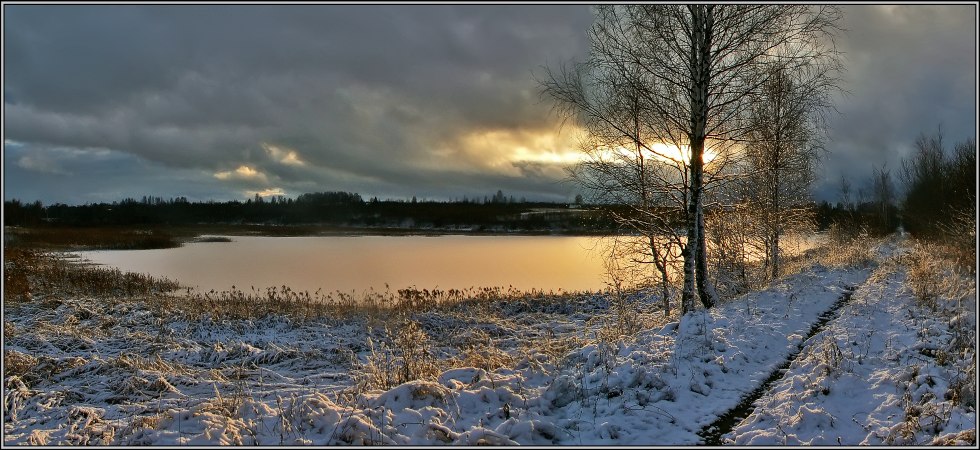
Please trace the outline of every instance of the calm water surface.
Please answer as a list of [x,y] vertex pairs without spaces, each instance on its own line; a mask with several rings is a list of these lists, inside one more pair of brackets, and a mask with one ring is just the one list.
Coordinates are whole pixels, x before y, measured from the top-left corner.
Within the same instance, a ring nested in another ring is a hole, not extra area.
[[383,292],[387,283],[392,291],[412,286],[422,289],[462,289],[473,287],[494,286],[563,291],[604,289],[605,283],[601,238],[557,236],[434,236],[253,237],[231,236],[232,242],[190,243],[174,249],[79,252],[83,259],[129,271],[170,278],[186,286],[207,290],[227,290],[234,286],[247,291],[253,286],[258,289],[286,285],[294,290],[363,292],[371,288]]

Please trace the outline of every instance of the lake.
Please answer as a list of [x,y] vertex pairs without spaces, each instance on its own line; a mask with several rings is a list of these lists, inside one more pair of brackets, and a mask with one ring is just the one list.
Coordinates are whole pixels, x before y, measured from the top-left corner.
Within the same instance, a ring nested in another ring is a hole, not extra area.
[[233,242],[196,242],[172,249],[94,251],[78,252],[83,259],[128,271],[170,278],[186,286],[206,290],[227,290],[234,286],[247,291],[252,287],[262,290],[267,287],[287,285],[295,291],[336,291],[362,293],[370,288],[383,292],[388,284],[392,292],[413,286],[419,289],[465,289],[471,287],[512,287],[523,290],[538,289],[548,291],[602,290],[606,287],[601,238],[560,236],[476,236],[442,235],[438,236],[368,236],[278,237],[228,236]]

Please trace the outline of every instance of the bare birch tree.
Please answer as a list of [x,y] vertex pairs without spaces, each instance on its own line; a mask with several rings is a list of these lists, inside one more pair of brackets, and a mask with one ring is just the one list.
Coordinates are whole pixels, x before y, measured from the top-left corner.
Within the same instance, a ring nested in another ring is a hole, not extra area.
[[876,212],[877,217],[875,221],[877,228],[877,232],[884,234],[890,233],[894,231],[893,226],[897,226],[897,220],[895,216],[895,189],[890,170],[884,165],[881,167],[873,166],[872,185],[872,189]]
[[593,201],[627,206],[624,212],[613,212],[615,221],[634,235],[612,245],[617,249],[612,258],[627,252],[632,263],[651,264],[655,267],[662,298],[665,317],[670,315],[671,275],[683,241],[678,225],[683,221],[685,210],[687,163],[683,158],[671,157],[645,138],[648,116],[639,93],[633,87],[637,82],[638,71],[625,67],[620,71],[609,71],[600,78],[589,80],[586,88],[587,76],[567,68],[561,72],[562,79],[546,85],[549,93],[563,101],[558,105],[568,108],[565,112],[571,114],[583,112],[578,123],[587,131],[581,145],[586,158],[570,171],[571,178],[584,188]]
[[827,58],[822,61],[812,61],[810,65],[797,66],[795,72],[778,65],[772,66],[766,82],[756,94],[750,107],[750,127],[746,136],[745,154],[747,162],[745,190],[751,192],[747,197],[761,230],[762,246],[765,250],[763,261],[769,278],[780,276],[780,240],[786,232],[805,230],[811,223],[809,210],[806,205],[810,199],[809,189],[814,177],[814,170],[822,149],[820,131],[824,122],[824,112],[831,107],[830,94],[837,89],[838,62],[836,58]]
[[[683,202],[686,239],[683,246],[684,280],[681,303],[683,312],[693,310],[696,297],[708,308],[717,300],[708,279],[704,230],[705,169],[706,151],[718,156],[735,150],[750,128],[746,111],[753,94],[766,83],[771,72],[763,69],[775,63],[790,70],[836,54],[831,44],[839,9],[829,6],[805,5],[603,5],[596,7],[596,19],[590,32],[591,60],[551,74],[543,83],[545,92],[557,100],[562,112],[584,124],[586,131],[603,130],[597,137],[605,145],[621,140],[630,141],[660,162],[672,160],[658,144],[684,149],[683,175],[677,178],[683,193],[671,199]],[[627,92],[637,99],[640,120],[635,128],[622,121],[623,115],[609,113],[620,109],[606,108]]]

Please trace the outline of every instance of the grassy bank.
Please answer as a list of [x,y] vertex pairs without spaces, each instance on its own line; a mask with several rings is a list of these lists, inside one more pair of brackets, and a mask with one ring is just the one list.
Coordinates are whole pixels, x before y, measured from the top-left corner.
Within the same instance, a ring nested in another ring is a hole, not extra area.
[[475,288],[442,290],[409,288],[382,292],[371,290],[358,295],[340,292],[296,291],[285,285],[261,290],[254,289],[247,291],[237,289],[203,292],[181,288],[176,281],[102,267],[78,263],[62,254],[44,250],[12,246],[4,254],[5,304],[27,301],[36,298],[63,298],[79,296],[124,300],[136,300],[174,311],[182,317],[243,320],[256,319],[274,315],[285,316],[295,320],[309,320],[326,317],[333,318],[357,316],[384,316],[397,317],[420,312],[446,310],[465,304],[523,301],[554,303],[566,301],[571,297],[591,294],[495,288]]
[[105,249],[116,250],[148,249],[169,248],[181,246],[181,237],[186,238],[187,234],[164,228],[100,227],[78,227],[47,226],[43,227],[6,227],[4,231],[4,248],[52,250],[63,251]]

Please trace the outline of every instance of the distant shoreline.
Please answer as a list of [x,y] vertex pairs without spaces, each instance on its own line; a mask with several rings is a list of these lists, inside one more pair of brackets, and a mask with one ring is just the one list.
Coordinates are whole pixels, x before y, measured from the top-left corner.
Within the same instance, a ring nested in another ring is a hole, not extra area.
[[465,228],[422,228],[310,225],[224,224],[199,224],[195,225],[144,225],[74,226],[63,225],[23,226],[4,226],[4,246],[11,246],[63,251],[155,249],[179,247],[186,243],[209,242],[205,236],[316,237],[371,236],[424,236],[433,237],[454,235],[459,236],[615,236],[620,234],[598,231],[562,229],[548,230],[535,229]]
[[[355,226],[351,227],[320,225],[309,226],[303,225],[242,225],[246,230],[234,229],[225,234],[232,236],[236,235],[253,236],[320,236],[441,236],[450,235],[495,236],[615,236],[615,233],[582,230],[550,230],[520,229],[512,230],[465,228],[416,228],[394,227],[363,227]],[[225,226],[216,225],[217,229]],[[261,226],[265,229],[255,229]]]

